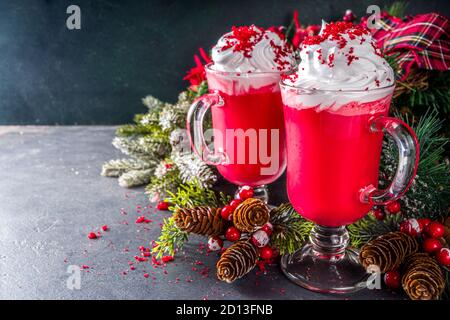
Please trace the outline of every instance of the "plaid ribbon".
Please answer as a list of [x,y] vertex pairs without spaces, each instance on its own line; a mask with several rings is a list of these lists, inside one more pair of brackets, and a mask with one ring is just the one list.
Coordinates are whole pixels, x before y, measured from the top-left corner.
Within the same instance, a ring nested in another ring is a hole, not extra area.
[[412,68],[417,68],[442,71],[449,70],[450,64],[450,44],[449,40],[450,30],[449,20],[445,17],[436,13],[420,14],[413,17],[410,16],[403,19],[391,16],[386,13],[382,13],[381,18],[377,23],[380,29],[372,29],[372,35],[380,47],[386,55],[391,56],[396,60],[398,67],[398,79],[403,80],[410,74]]

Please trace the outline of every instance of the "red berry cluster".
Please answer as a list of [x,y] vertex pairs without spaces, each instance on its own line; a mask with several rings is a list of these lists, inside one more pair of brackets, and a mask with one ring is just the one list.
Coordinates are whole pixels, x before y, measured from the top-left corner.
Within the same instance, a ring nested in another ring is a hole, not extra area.
[[422,238],[422,249],[427,253],[436,257],[437,261],[443,266],[450,267],[450,252],[449,248],[442,247],[444,242],[442,238],[446,232],[444,225],[436,221],[433,221],[427,218],[418,219],[412,218],[404,221],[400,224],[400,231],[408,234],[414,237]]
[[401,212],[401,206],[399,201],[397,200],[398,201],[393,201],[384,206],[384,208],[380,207],[375,207],[371,212],[374,217],[378,220],[380,221],[384,220],[387,214],[397,214]]
[[[274,256],[274,250],[268,245],[273,228],[271,224],[269,222],[251,235],[250,239],[254,245],[260,248],[260,258],[266,261],[272,259]],[[231,200],[229,204],[224,206],[221,210],[221,218],[229,222],[233,222],[233,214],[236,208],[245,200],[254,197],[254,189],[248,186],[242,186],[238,193],[238,198]],[[241,239],[242,233],[235,226],[231,225],[225,232],[225,239],[231,242],[235,242]],[[218,236],[209,237],[208,244],[208,248],[212,251],[217,251],[223,249],[223,240]]]

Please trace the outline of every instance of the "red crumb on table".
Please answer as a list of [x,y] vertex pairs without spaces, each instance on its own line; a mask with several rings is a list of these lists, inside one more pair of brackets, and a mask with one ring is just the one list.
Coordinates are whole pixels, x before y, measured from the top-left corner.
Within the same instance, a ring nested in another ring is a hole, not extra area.
[[163,256],[161,260],[162,260],[163,263],[166,263],[174,260],[173,256]]
[[96,233],[92,232],[91,231],[88,235],[88,239],[92,239],[90,240],[94,239],[97,239],[98,237]]
[[153,220],[148,219],[144,216],[140,216],[136,219],[135,223],[137,224],[146,223],[146,224],[154,221],[151,221]]

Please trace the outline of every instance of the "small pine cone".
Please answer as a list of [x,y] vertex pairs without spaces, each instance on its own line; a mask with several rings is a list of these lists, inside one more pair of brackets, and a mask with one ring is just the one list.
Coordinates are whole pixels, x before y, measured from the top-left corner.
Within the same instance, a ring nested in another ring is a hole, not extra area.
[[449,218],[448,216],[444,222],[444,226],[445,230],[444,239],[447,246],[449,246],[450,244],[450,216]]
[[241,240],[232,245],[224,251],[216,265],[218,279],[230,283],[240,278],[245,275],[253,269],[259,256],[257,248],[247,240]]
[[249,198],[242,202],[235,210],[233,214],[233,222],[234,226],[242,232],[252,233],[260,227],[261,227],[269,221],[270,216],[270,212],[268,207],[262,200],[253,198]]
[[181,208],[176,210],[174,217],[175,223],[180,230],[201,235],[210,236],[215,235],[219,235],[224,233],[226,225],[220,214],[220,209],[216,208],[204,207],[197,207],[193,208]]
[[402,288],[412,300],[432,300],[439,299],[445,288],[445,281],[444,276],[440,267],[436,261],[426,253],[415,253],[407,258],[403,266]]
[[359,257],[361,262],[366,269],[371,265],[375,265],[379,267],[381,272],[385,272],[397,269],[406,257],[418,251],[419,247],[418,243],[415,238],[412,237],[407,234],[400,232],[390,232],[379,237],[365,244],[361,249]]

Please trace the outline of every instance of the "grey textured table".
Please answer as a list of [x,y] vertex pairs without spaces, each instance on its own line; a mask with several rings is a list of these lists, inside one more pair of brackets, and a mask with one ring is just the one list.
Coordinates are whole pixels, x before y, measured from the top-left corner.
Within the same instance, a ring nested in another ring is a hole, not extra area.
[[[400,295],[386,291],[364,291],[348,296],[336,296],[313,293],[291,284],[281,273],[277,266],[270,266],[266,275],[258,275],[254,270],[249,276],[230,285],[217,281],[214,275],[216,254],[206,255],[200,238],[193,238],[177,256],[174,261],[155,269],[149,262],[134,263],[136,270],[130,270],[129,264],[139,252],[138,247],[142,245],[146,246],[159,235],[161,221],[171,214],[167,212],[158,212],[150,207],[142,188],[127,190],[118,186],[116,179],[101,177],[99,173],[103,162],[122,155],[110,145],[114,134],[114,127],[0,127],[0,299],[338,299],[400,299]],[[81,270],[80,289],[68,289],[66,280],[72,275],[67,272],[71,265],[89,267]],[[102,237],[96,240],[87,240],[87,234],[106,224],[111,230],[102,233]],[[146,224],[135,224],[135,219],[144,212],[153,222]]]

